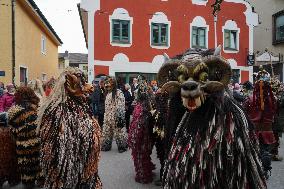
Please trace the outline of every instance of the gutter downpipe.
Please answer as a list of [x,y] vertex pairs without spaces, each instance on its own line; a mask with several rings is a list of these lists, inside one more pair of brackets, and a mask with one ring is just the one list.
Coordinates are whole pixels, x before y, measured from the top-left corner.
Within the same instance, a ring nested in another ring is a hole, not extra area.
[[15,6],[16,0],[11,0],[12,6],[12,82],[15,86]]

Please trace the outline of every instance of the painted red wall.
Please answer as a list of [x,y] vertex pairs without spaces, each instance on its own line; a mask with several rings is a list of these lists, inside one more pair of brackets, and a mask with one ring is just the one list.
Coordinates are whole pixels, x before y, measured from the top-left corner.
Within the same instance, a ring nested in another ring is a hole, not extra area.
[[[209,30],[208,34],[209,38],[208,44],[210,48],[214,48],[214,20],[212,14],[212,9],[210,5],[213,4],[213,0],[209,0],[207,6],[195,5],[192,4],[191,0],[168,0],[170,1],[152,0],[148,1],[144,0],[101,0],[101,10],[96,12],[94,21],[95,25],[94,40],[94,52],[95,60],[107,61],[111,61],[116,54],[123,53],[127,55],[130,62],[152,62],[154,56],[163,54],[164,52],[171,56],[181,53],[190,47],[190,24],[196,16],[201,16],[206,19],[207,25],[209,25]],[[232,58],[237,61],[239,66],[246,66],[246,57],[249,45],[249,29],[246,23],[246,18],[243,12],[246,10],[246,6],[242,4],[223,2],[221,9],[222,9],[218,16],[217,30],[218,38],[218,44],[223,44],[223,37],[222,28],[227,20],[234,20],[240,29],[240,42],[239,53],[233,54],[226,54],[222,51],[222,55],[226,58]],[[132,30],[133,38],[131,47],[114,47],[110,45],[110,28],[109,17],[116,8],[125,8],[129,13],[130,17],[133,17],[133,21]],[[149,21],[155,12],[161,12],[165,13],[171,23],[170,43],[171,45],[169,49],[165,50],[160,50],[151,48],[150,43],[150,30]]]
[[249,81],[249,71],[243,71],[242,69],[241,74],[241,83],[243,83],[247,81]]
[[109,74],[109,66],[107,66],[95,65],[94,68],[95,72],[95,76],[99,75],[100,74],[110,75]]

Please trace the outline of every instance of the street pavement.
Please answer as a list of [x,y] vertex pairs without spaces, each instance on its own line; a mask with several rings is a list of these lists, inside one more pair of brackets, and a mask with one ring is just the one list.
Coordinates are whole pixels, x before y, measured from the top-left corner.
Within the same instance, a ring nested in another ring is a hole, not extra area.
[[[103,189],[159,189],[162,187],[155,186],[153,183],[149,184],[140,184],[135,182],[135,175],[133,162],[131,156],[130,150],[121,154],[120,152],[119,154],[115,142],[111,151],[107,152],[102,152],[99,167],[99,172],[103,185]],[[268,189],[284,189],[284,161],[280,162],[273,162],[272,167],[273,167],[272,171],[272,175],[268,181]],[[156,164],[156,170],[154,171],[155,175],[154,180],[157,180],[159,176],[159,171],[160,167],[159,162],[156,156],[155,150],[153,150],[152,158],[154,163]],[[280,148],[280,155],[284,158],[284,139],[281,137],[281,144],[282,148]],[[18,186],[10,189],[22,189],[22,185]],[[9,189],[7,185],[4,189]]]

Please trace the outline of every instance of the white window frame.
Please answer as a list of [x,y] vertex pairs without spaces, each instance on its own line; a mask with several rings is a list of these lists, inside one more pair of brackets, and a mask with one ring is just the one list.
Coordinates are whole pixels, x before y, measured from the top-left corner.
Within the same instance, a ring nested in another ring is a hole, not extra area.
[[[46,73],[42,72],[41,77],[41,81],[44,82],[48,80],[48,75]],[[43,75],[44,77],[44,74],[46,78],[44,79]]]
[[[223,37],[223,51],[226,53],[231,53],[235,54],[239,52],[239,43],[240,39],[239,38],[240,32],[240,28],[238,28],[237,23],[235,21],[231,20],[228,20],[224,23],[226,24],[222,27]],[[236,39],[236,48],[237,46],[236,50],[233,50],[225,49],[225,30],[235,31],[237,32]]]
[[45,55],[46,55],[47,51],[47,47],[45,46],[47,46],[46,42],[47,44],[47,39],[45,35],[42,35],[41,38],[41,53]]
[[201,5],[206,6],[206,5],[208,2],[208,0],[192,0],[192,4]]
[[206,24],[206,20],[202,17],[200,16],[196,16],[193,20],[191,24],[190,22],[190,48],[195,48],[192,45],[192,31],[193,27],[195,27],[206,28],[205,35],[205,43],[206,47],[203,49],[208,49],[208,39],[209,25]]
[[[169,21],[166,15],[162,12],[155,12],[152,17],[149,21],[149,34],[150,38],[149,43],[151,48],[158,49],[169,49],[171,44],[171,21]],[[152,42],[152,24],[164,24],[168,25],[167,40],[167,45],[162,46],[160,45],[153,45]]]
[[[110,30],[110,44],[111,46],[126,47],[131,47],[132,45],[132,40],[133,32],[132,34],[133,17],[130,17],[128,11],[122,8],[118,8],[114,10],[112,15],[109,16]],[[120,43],[114,42],[112,41],[113,31],[113,20],[122,20],[129,21],[129,43]]]
[[27,79],[26,77],[28,83],[29,81],[29,71],[28,67],[23,65],[19,65],[19,81],[21,84],[20,72],[21,68],[22,68],[26,69],[26,73]]

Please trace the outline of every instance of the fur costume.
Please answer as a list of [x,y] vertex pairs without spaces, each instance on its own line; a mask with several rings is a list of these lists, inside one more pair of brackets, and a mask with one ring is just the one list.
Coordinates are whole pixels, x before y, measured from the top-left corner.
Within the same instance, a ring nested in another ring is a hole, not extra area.
[[160,173],[160,178],[162,178],[162,172],[164,163],[165,155],[165,127],[167,122],[168,116],[168,98],[169,100],[168,94],[163,92],[159,89],[156,94],[155,97],[155,110],[153,114],[154,121],[153,125],[154,125],[153,131],[154,137],[154,142],[157,152],[157,156],[160,161],[161,166]]
[[276,101],[269,82],[265,79],[263,79],[259,76],[259,80],[255,84],[253,93],[247,100],[244,104],[244,108],[245,108],[247,112],[249,117],[254,124],[257,135],[259,139],[260,146],[261,152],[261,159],[263,164],[264,170],[266,173],[266,177],[268,177],[268,172],[272,169],[271,164],[271,149],[274,144],[275,146],[276,140],[272,128],[273,123],[275,119],[276,109]]
[[38,79],[33,80],[29,81],[27,86],[31,88],[35,93],[40,100],[43,98],[47,97],[46,96],[44,91],[42,82]]
[[117,89],[117,85],[114,77],[107,77],[105,81],[105,87],[108,92],[105,102],[105,112],[104,117],[103,134],[102,151],[107,151],[111,150],[113,138],[115,138],[118,149],[120,153],[121,153],[127,150],[127,135],[125,126],[125,100],[123,92],[121,90]]
[[40,108],[38,121],[40,126],[39,129],[42,141],[41,150],[41,163],[45,180],[44,187],[48,189],[56,189],[60,188],[69,189],[77,189],[81,188],[98,189],[102,187],[98,173],[98,166],[100,150],[100,128],[97,122],[94,118],[86,99],[85,93],[92,91],[86,83],[84,77],[79,69],[68,67],[60,76],[52,94],[47,99]]
[[[256,139],[252,130],[252,126],[241,107],[230,97],[224,94],[224,90],[229,82],[231,75],[231,69],[227,61],[219,56],[220,46],[215,51],[211,50],[205,52],[192,49],[180,56],[168,61],[159,71],[159,75],[164,75],[161,82],[168,81],[163,85],[163,89],[171,93],[181,92],[182,101],[187,110],[178,126],[164,167],[163,178],[163,187],[169,189],[184,188],[231,189],[235,188],[248,189],[262,189],[266,188],[265,180],[259,155],[258,147]],[[169,79],[169,74],[174,74],[174,78]],[[173,114],[168,117],[176,116]]]
[[153,175],[152,171],[155,167],[151,160],[151,156],[153,144],[152,135],[152,121],[151,106],[149,90],[145,81],[144,80],[142,84],[139,80],[140,83],[138,89],[136,102],[133,113],[133,117],[132,121],[130,125],[128,139],[128,144],[132,151],[132,157],[134,161],[136,176],[135,178],[136,182],[145,183],[150,183],[153,179]]
[[6,127],[2,127],[0,124],[0,173],[0,189],[1,187],[5,181],[9,181],[10,184],[17,184],[20,179],[18,174],[17,165],[16,148],[16,144],[14,138],[12,137],[11,128]]
[[33,186],[36,180],[40,178],[41,169],[40,168],[40,157],[39,159],[40,151],[40,137],[36,134],[37,122],[37,108],[39,100],[33,91],[33,90],[27,87],[20,87],[15,94],[15,99],[16,105],[10,108],[8,112],[9,124],[12,128],[16,143],[16,153],[18,168],[21,179],[24,184]]

